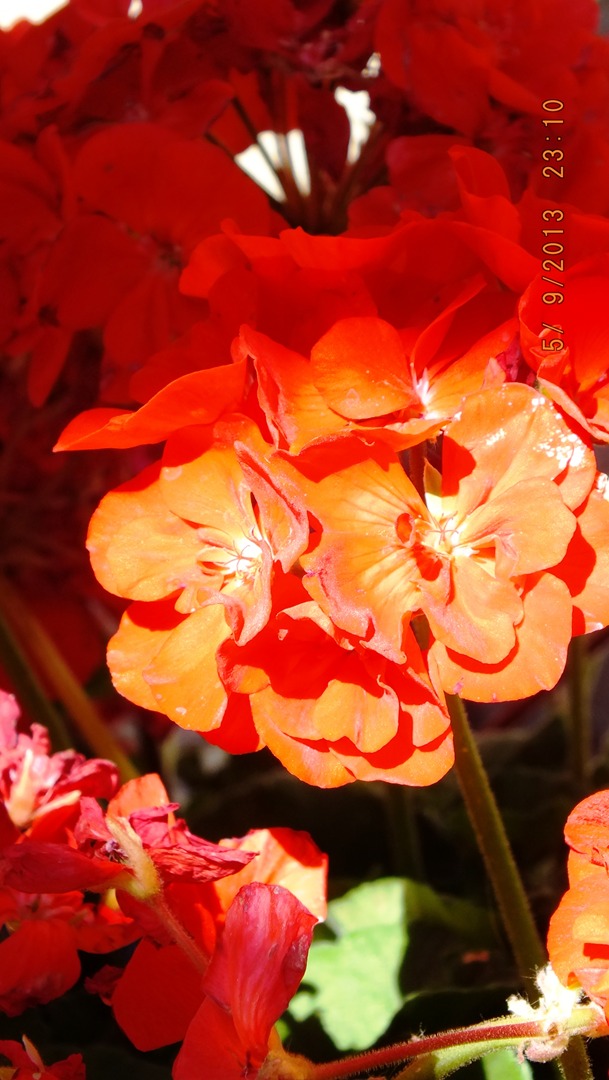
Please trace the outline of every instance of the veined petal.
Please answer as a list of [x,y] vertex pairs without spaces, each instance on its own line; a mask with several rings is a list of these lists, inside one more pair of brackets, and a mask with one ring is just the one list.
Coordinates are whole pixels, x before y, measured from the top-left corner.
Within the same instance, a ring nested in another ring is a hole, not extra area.
[[257,730],[264,743],[275,757],[295,776],[307,783],[320,788],[335,788],[353,782],[355,777],[351,770],[342,764],[331,743],[322,739],[315,740],[295,739],[285,734],[275,718],[276,702],[275,696],[269,699],[267,691],[263,690],[251,698],[252,713]]
[[232,411],[241,403],[244,393],[246,374],[246,362],[237,362],[186,374],[165,386],[138,410],[133,411],[105,408],[95,408],[80,414],[67,425],[55,446],[55,450],[80,449],[95,449],[107,447],[127,448],[161,441],[186,424],[211,424],[222,414]]
[[331,436],[344,431],[347,423],[344,418],[331,410],[313,382],[313,374],[309,363],[303,356],[279,344],[268,337],[247,327],[241,329],[240,350],[242,354],[253,358],[258,378],[258,396],[277,446],[288,449],[293,453],[297,453],[305,446],[322,436]]
[[223,933],[216,948],[204,982],[205,991],[219,1004],[230,1010],[242,1044],[252,1052],[266,1055],[272,1027],[282,1014],[299,985],[304,973],[313,930],[317,920],[288,890],[280,886],[254,882],[242,888],[228,910]]
[[256,1052],[243,1046],[231,1015],[210,999],[206,999],[195,1015],[187,1031],[174,1065],[172,1074],[173,1080],[191,1080],[197,1076],[205,1076],[206,1080],[243,1080],[245,1069],[257,1071],[263,1063],[268,1047]]
[[220,841],[221,845],[256,853],[256,857],[246,867],[214,883],[214,890],[221,900],[223,910],[227,910],[241,887],[254,881],[280,885],[287,889],[301,901],[308,910],[322,920],[326,917],[326,884],[328,864],[328,857],[319,850],[307,832],[278,827],[280,828],[250,830],[245,837]]
[[[473,511],[460,530],[460,542],[466,545],[474,545],[487,539],[489,543],[495,543],[495,572],[503,578],[532,573],[554,566],[563,558],[576,526],[575,516],[566,507],[556,484],[549,480],[533,479],[520,481],[502,494],[490,496],[487,502]],[[543,505],[543,515],[539,510]]]
[[609,625],[609,503],[602,491],[595,487],[586,501],[576,512],[576,530],[563,559],[553,568],[553,572],[566,583],[573,599],[574,611],[574,634],[588,633]]
[[118,630],[109,641],[107,659],[114,686],[124,697],[142,707],[155,711],[158,707],[150,686],[145,680],[142,674],[163,646],[169,634],[184,621],[185,617],[176,612],[174,602],[165,600],[152,603],[138,602],[131,605],[123,615]]
[[[163,457],[163,466],[160,473],[159,484],[167,506],[179,517],[217,532],[219,545],[224,540],[228,548],[234,536],[246,536],[257,526],[241,468],[233,448],[234,439],[238,437],[243,424],[237,423],[218,430],[212,427],[188,427],[169,438]],[[246,431],[250,421],[245,421]]]
[[311,353],[313,381],[329,406],[340,415],[357,420],[385,415],[416,401],[403,345],[397,330],[383,319],[372,317],[339,319],[314,346]]
[[407,514],[427,516],[427,510],[395,457],[383,448],[377,448],[376,459],[366,458],[327,477],[307,490],[307,503],[322,525],[322,537],[319,545],[312,554],[303,557],[302,562],[312,579],[304,579],[307,587],[326,608],[335,623],[350,632],[369,639],[374,648],[398,662],[404,659],[402,644],[404,619],[418,606],[417,568],[413,554],[398,536],[397,523],[401,516]]

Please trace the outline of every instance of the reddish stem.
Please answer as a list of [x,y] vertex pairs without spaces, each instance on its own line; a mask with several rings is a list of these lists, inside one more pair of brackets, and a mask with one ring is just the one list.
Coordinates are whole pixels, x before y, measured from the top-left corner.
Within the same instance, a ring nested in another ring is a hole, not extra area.
[[335,1062],[313,1065],[309,1080],[335,1080],[389,1065],[393,1065],[410,1058],[415,1058],[455,1046],[488,1041],[531,1039],[545,1036],[543,1025],[538,1021],[507,1021],[503,1024],[489,1023],[467,1028],[454,1029],[430,1036],[414,1039],[388,1047],[369,1051]]

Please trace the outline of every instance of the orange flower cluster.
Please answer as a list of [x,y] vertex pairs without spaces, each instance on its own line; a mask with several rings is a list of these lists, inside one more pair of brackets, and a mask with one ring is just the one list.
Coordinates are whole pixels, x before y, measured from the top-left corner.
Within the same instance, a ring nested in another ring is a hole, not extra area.
[[[446,693],[484,702],[520,698],[557,684],[571,637],[609,624],[609,501],[591,444],[609,439],[602,301],[609,255],[607,42],[596,35],[596,4],[537,3],[534,18],[521,0],[463,5],[402,0],[308,4],[144,0],[142,14],[129,19],[126,0],[74,0],[40,29],[17,26],[0,52],[1,136],[0,185],[6,193],[0,324],[6,355],[26,364],[31,399],[42,403],[94,341],[100,377],[87,410],[76,415],[59,440],[59,449],[161,448],[141,452],[145,469],[104,497],[90,525],[88,544],[95,574],[105,589],[131,602],[108,648],[109,669],[120,693],[233,753],[268,747],[288,769],[309,783],[331,787],[360,779],[424,785],[442,778],[453,762]],[[267,198],[234,159],[262,131],[276,132],[280,196]],[[357,163],[348,157],[349,125],[333,91],[341,84],[368,91],[377,121]],[[569,256],[562,303],[550,308],[540,264],[545,228],[561,233],[568,220]],[[302,132],[309,167],[309,191],[292,169],[287,132]],[[550,170],[568,151],[573,168]]]
[[587,995],[603,1007],[609,1020],[609,875],[609,791],[603,790],[589,797],[578,804],[570,814],[565,827],[565,837],[570,849],[568,863],[569,886],[550,922],[548,937],[548,953],[553,967],[563,984],[567,986],[582,987]]

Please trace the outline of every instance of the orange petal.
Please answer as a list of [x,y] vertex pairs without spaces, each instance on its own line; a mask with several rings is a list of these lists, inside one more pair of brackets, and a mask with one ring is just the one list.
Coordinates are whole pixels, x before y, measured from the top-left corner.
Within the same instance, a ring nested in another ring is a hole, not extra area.
[[[455,420],[446,431],[443,458],[443,495],[458,495],[458,507],[462,517],[486,500],[490,491],[497,497],[512,488],[519,482],[533,477],[549,479],[558,483],[564,503],[571,509],[577,508],[588,495],[596,475],[596,465],[593,453],[567,425],[547,398],[525,385],[513,383],[471,395],[464,404],[461,417]],[[473,459],[467,468],[467,454]]]
[[516,631],[516,644],[504,660],[494,664],[486,664],[445,648],[439,641],[435,641],[430,650],[430,659],[437,664],[441,683],[446,693],[458,693],[467,699],[477,701],[504,701],[520,699],[554,687],[563,672],[571,633],[571,600],[565,583],[548,573],[542,573],[523,594],[524,616]]
[[54,449],[59,450],[75,449],[126,448],[162,441],[172,433],[188,424],[210,424],[224,413],[234,410],[242,400],[245,385],[246,367],[244,361],[186,374],[163,388],[139,409],[135,411],[100,408],[89,410],[74,418],[63,431]]
[[311,578],[305,578],[305,585],[340,627],[368,640],[372,647],[397,662],[403,661],[402,641],[404,620],[418,606],[417,567],[412,551],[399,538],[396,526],[401,515],[426,516],[427,511],[395,456],[380,446],[375,453],[375,459],[367,456],[307,488],[307,502],[311,512],[320,520],[323,530],[320,544],[311,555],[302,556],[302,562]]
[[108,591],[136,600],[156,600],[174,593],[191,581],[200,582],[201,572],[197,563],[197,553],[202,545],[196,530],[171,511],[164,500],[162,487],[159,483],[159,466],[155,464],[104,497],[90,523],[87,544],[96,577]]
[[219,603],[200,609],[190,615],[165,637],[163,644],[143,671],[143,677],[149,688],[156,709],[163,712],[181,727],[192,730],[207,731],[219,727],[226,708],[227,695],[217,671],[216,651],[230,633],[226,620],[224,606]]
[[144,708],[157,711],[158,707],[150,687],[143,677],[142,672],[151,662],[165,642],[168,636],[185,618],[176,611],[172,601],[159,601],[154,603],[138,602],[131,605],[123,615],[117,632],[109,641],[107,659],[113,682],[117,690],[125,697]]
[[412,389],[407,362],[401,339],[396,329],[382,319],[371,317],[357,318],[353,317],[337,321],[312,349],[311,356],[313,381],[327,403],[334,411],[352,419],[363,419],[383,415],[407,406],[416,399]]
[[421,596],[420,605],[427,617],[434,636],[448,649],[456,651],[473,660],[494,664],[504,660],[513,648],[516,640],[515,624],[522,618],[522,603],[512,582],[495,578],[484,569],[474,557],[456,557],[451,562],[452,589],[448,599],[440,592],[434,591],[434,582],[421,579]]

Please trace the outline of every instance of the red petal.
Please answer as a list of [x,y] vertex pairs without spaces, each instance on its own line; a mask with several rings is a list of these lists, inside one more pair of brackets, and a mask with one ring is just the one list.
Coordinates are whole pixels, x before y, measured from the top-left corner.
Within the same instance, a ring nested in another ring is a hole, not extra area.
[[140,942],[128,963],[112,996],[112,1007],[116,1020],[137,1050],[148,1051],[183,1040],[188,1027],[203,997],[200,974],[178,946],[170,945],[159,947],[147,938]]
[[208,994],[231,1011],[236,1030],[243,1046],[251,1052],[265,1056],[272,1027],[282,1014],[301,981],[306,965],[308,952],[316,919],[290,892],[279,886],[253,883],[240,889],[227,914],[224,930],[203,983]]
[[242,362],[194,372],[185,375],[166,386],[135,412],[104,408],[93,409],[80,414],[65,428],[54,449],[59,450],[75,449],[126,448],[165,440],[172,432],[190,424],[211,424],[222,414],[236,409],[242,400],[247,366]]
[[405,407],[415,400],[403,345],[397,330],[383,319],[369,318],[340,319],[313,347],[311,354],[313,380],[328,404],[333,410],[350,419],[364,419],[383,415]]

